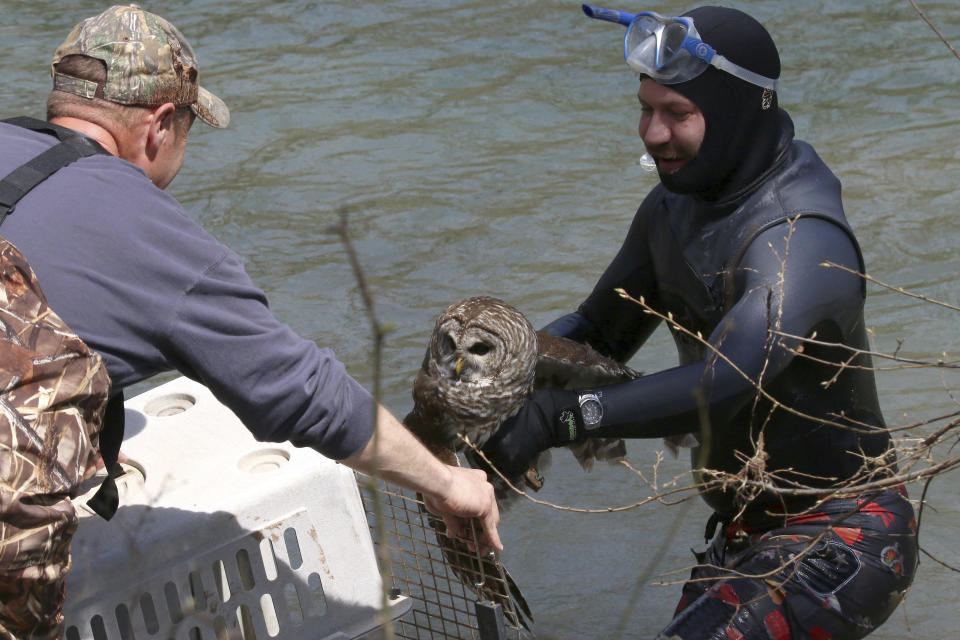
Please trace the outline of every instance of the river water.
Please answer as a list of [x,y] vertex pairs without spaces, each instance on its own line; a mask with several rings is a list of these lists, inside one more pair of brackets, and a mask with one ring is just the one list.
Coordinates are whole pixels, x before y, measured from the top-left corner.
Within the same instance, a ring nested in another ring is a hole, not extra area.
[[[537,327],[577,307],[619,246],[636,207],[657,178],[639,168],[637,81],[622,62],[620,26],[586,20],[575,1],[397,0],[350,2],[172,0],[145,5],[176,23],[199,52],[202,83],[230,104],[233,119],[227,132],[194,127],[184,169],[169,189],[209,231],[244,255],[252,279],[266,291],[277,315],[305,336],[334,348],[356,378],[373,388],[373,340],[360,292],[340,238],[329,231],[344,212],[380,320],[388,328],[382,356],[382,400],[399,415],[409,410],[411,384],[437,312],[468,295],[496,295],[521,308]],[[957,306],[960,226],[957,208],[960,63],[906,0],[759,0],[728,3],[756,15],[775,36],[783,60],[781,103],[795,120],[798,137],[811,142],[843,182],[846,212],[861,241],[872,277]],[[613,514],[587,514],[524,502],[503,515],[504,559],[531,602],[540,635],[564,638],[650,638],[668,621],[692,558],[688,549],[701,546],[706,509],[694,498],[674,507],[656,503]],[[1,115],[43,115],[50,55],[74,23],[106,6],[86,0],[56,5],[25,0],[0,0]],[[878,350],[926,360],[960,353],[960,313],[871,284],[867,318]],[[913,590],[888,623],[872,638],[956,638],[960,619],[955,603],[956,573],[924,555]],[[557,451],[539,499],[567,507],[593,508],[631,504],[652,494],[642,479],[622,467],[603,467],[586,476]],[[958,409],[960,378],[954,371],[910,369],[881,373],[882,402],[890,425],[906,425]],[[929,553],[954,567],[960,566],[955,540],[960,520],[960,476],[956,470],[931,485],[920,541]],[[925,0],[922,8],[946,37],[960,45],[960,12],[953,0]],[[659,331],[631,364],[649,372],[674,364],[676,357],[666,332]],[[660,442],[629,442],[630,460],[649,480]],[[677,14],[693,6],[672,1],[619,8]],[[686,472],[685,461],[668,458],[657,469],[660,483]]]

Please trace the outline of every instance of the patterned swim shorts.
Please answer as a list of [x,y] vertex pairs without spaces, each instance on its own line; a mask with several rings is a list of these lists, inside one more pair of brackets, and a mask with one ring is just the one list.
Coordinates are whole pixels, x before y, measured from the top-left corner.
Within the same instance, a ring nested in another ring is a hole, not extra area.
[[723,528],[715,537],[691,573],[673,621],[658,637],[685,640],[787,640],[791,638],[810,638],[814,640],[841,640],[862,638],[886,620],[899,603],[914,577],[918,552],[914,512],[903,489],[892,489],[875,494],[826,500],[810,512],[786,518],[784,525],[764,530],[749,529],[735,522]]

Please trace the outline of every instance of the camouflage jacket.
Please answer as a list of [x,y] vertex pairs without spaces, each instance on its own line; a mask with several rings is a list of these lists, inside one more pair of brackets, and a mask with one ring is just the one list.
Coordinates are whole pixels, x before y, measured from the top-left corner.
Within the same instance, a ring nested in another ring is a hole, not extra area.
[[48,543],[52,528],[64,527],[68,533],[76,526],[76,517],[68,498],[74,496],[86,469],[96,456],[100,425],[109,389],[109,378],[100,358],[51,310],[29,265],[14,245],[0,237],[0,274],[3,286],[0,290],[0,478],[3,494],[0,517],[0,566],[6,571],[61,561],[66,550]]

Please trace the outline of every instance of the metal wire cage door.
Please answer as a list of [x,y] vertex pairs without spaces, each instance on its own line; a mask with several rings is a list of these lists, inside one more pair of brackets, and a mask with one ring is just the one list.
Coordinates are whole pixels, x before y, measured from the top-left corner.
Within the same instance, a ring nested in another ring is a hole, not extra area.
[[[412,611],[394,623],[394,637],[409,639],[437,639],[492,640],[533,638],[532,633],[524,627],[529,613],[512,579],[499,562],[495,562],[497,571],[470,561],[474,558],[459,557],[443,536],[439,535],[425,513],[422,502],[414,493],[390,484],[380,483],[374,488],[368,477],[358,474],[362,500],[374,543],[382,557],[383,546],[389,551],[390,565],[385,581],[389,578],[392,593],[402,594],[414,600]],[[496,603],[479,595],[465,584],[484,583],[503,595]],[[383,530],[377,527],[378,501]]]

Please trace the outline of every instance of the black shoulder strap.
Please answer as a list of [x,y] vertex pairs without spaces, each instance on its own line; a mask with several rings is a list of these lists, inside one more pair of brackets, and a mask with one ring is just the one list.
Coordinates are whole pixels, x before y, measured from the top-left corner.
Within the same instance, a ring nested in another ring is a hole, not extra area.
[[122,389],[109,399],[103,418],[99,442],[100,453],[105,465],[107,475],[97,492],[88,500],[87,505],[103,518],[110,521],[119,506],[119,491],[115,479],[124,472],[118,461],[125,427],[124,398]]
[[27,117],[9,118],[3,122],[56,136],[60,142],[12,171],[0,181],[0,225],[10,213],[12,213],[18,201],[31,190],[61,168],[83,157],[109,153],[96,142],[69,129]]
[[[29,117],[16,117],[1,121],[56,137],[60,142],[41,153],[11,172],[0,181],[0,224],[12,213],[18,201],[30,191],[60,169],[83,157],[109,153],[93,140],[70,129]],[[118,508],[118,491],[114,480],[123,472],[117,461],[124,430],[123,391],[117,393],[109,400],[102,423],[100,438],[100,448],[107,472],[107,477],[96,494],[87,502],[95,512],[109,521]]]

